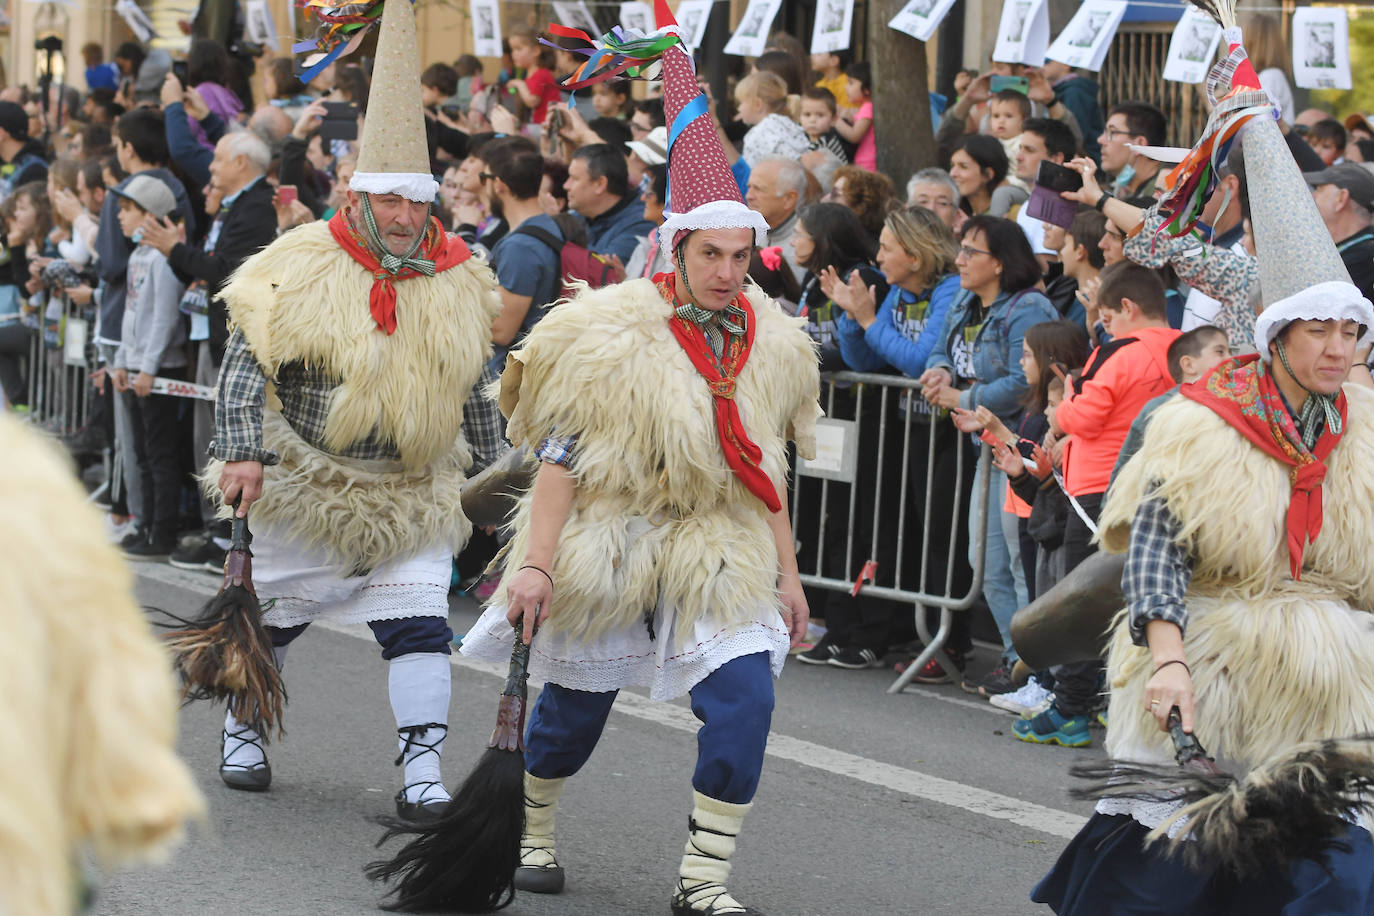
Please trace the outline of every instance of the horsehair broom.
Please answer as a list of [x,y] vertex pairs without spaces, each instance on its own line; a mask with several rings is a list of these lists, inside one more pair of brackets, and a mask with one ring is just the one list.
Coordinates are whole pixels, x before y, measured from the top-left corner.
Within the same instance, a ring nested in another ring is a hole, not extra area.
[[395,836],[414,836],[392,859],[368,864],[366,874],[373,881],[397,881],[390,895],[396,899],[382,905],[388,910],[414,912],[453,911],[464,913],[486,913],[501,909],[514,900],[514,875],[520,861],[520,843],[525,828],[524,791],[524,732],[530,647],[522,639],[522,626],[517,623],[508,676],[500,698],[497,722],[487,749],[437,821],[420,826],[393,819],[381,819],[387,830],[377,844],[378,848]]
[[188,627],[167,634],[165,639],[174,656],[174,665],[183,682],[182,699],[187,702],[200,699],[227,700],[230,713],[241,723],[250,727],[267,742],[273,729],[278,737],[283,736],[282,717],[286,694],[270,639],[261,620],[261,609],[251,577],[252,537],[246,518],[233,518],[231,546],[226,553],[223,582],[219,593],[206,603],[197,617],[184,622]]
[[[1186,865],[1200,872],[1218,868],[1242,881],[1287,869],[1291,862],[1302,859],[1319,861],[1351,824],[1350,814],[1374,808],[1374,734],[1304,743],[1275,756],[1239,778],[1220,770],[1193,735],[1183,732],[1177,706],[1171,710],[1167,724],[1176,749],[1177,768],[1113,761],[1073,766],[1071,773],[1092,783],[1069,791],[1074,798],[1093,800],[1116,798],[1157,802],[1164,798],[1181,802],[1184,808],[1147,835],[1148,844],[1165,844],[1165,855],[1181,855]],[[1167,833],[1180,821],[1183,825],[1172,838]]]

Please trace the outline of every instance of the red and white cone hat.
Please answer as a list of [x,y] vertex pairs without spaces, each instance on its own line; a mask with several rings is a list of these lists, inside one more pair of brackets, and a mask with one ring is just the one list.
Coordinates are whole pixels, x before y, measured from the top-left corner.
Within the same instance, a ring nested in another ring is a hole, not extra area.
[[[665,257],[672,258],[675,248],[694,229],[745,228],[754,230],[756,246],[766,246],[768,225],[763,216],[746,205],[727,161],[709,111],[706,97],[698,85],[693,61],[681,44],[666,49],[661,58],[664,93],[665,118],[669,128],[669,195],[667,216],[659,232],[660,244]],[[659,30],[677,29],[677,24],[665,0],[656,0],[655,9]]]

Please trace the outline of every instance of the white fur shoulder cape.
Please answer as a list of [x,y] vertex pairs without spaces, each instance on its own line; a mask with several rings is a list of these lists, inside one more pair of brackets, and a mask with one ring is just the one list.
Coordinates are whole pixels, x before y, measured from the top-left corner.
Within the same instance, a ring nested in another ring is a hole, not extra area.
[[[1159,495],[1182,526],[1180,540],[1193,559],[1193,576],[1186,597],[1188,616],[1184,647],[1197,692],[1197,735],[1210,752],[1253,766],[1306,741],[1374,732],[1374,501],[1374,475],[1368,466],[1374,450],[1374,391],[1347,383],[1348,417],[1344,436],[1329,456],[1322,489],[1323,523],[1319,536],[1305,547],[1300,581],[1290,578],[1285,522],[1291,491],[1288,468],[1255,448],[1208,407],[1183,397],[1173,398],[1151,417],[1142,448],[1115,480],[1099,521],[1105,548],[1124,552],[1137,505],[1147,496]],[[1171,759],[1169,740],[1145,711],[1144,688],[1153,670],[1149,649],[1133,645],[1123,618],[1114,631],[1107,665],[1112,691],[1108,750],[1120,758]]]
[[[278,411],[280,402],[270,395],[264,423],[264,445],[280,454],[281,464],[266,468],[263,497],[253,508],[254,518],[276,525],[305,543],[327,549],[341,564],[373,567],[436,543],[447,543],[456,553],[471,531],[460,509],[459,493],[471,455],[461,432],[463,406],[491,353],[491,325],[500,308],[494,275],[477,256],[434,276],[397,280],[396,331],[389,336],[378,329],[368,307],[373,276],[338,245],[323,220],[293,230],[241,265],[222,292],[233,326],[239,328],[270,382],[282,365],[297,361],[320,368],[337,380],[325,428],[325,449],[340,451],[374,434],[393,443],[401,459],[393,466],[351,461],[311,446],[294,433]],[[218,478],[217,462],[206,475],[212,481]]]
[[[588,638],[634,623],[660,603],[676,609],[681,633],[700,620],[754,619],[760,606],[774,606],[777,563],[764,505],[737,480],[725,462],[715,425],[713,397],[669,328],[671,308],[650,280],[634,280],[598,290],[583,289],[574,299],[560,303],[531,330],[522,349],[510,355],[500,385],[500,405],[509,418],[508,436],[513,443],[535,446],[548,435],[578,437],[572,469],[577,485],[572,512],[559,542],[553,571],[559,597],[550,625]],[[813,454],[819,387],[817,352],[798,319],[787,315],[753,284],[745,290],[755,314],[756,330],[752,351],[737,380],[735,400],[745,427],[763,453],[762,467],[777,486],[785,481],[787,439],[794,440],[801,455]],[[507,564],[512,569],[523,563],[529,532],[528,496],[517,511]],[[492,601],[505,602],[503,590]]]

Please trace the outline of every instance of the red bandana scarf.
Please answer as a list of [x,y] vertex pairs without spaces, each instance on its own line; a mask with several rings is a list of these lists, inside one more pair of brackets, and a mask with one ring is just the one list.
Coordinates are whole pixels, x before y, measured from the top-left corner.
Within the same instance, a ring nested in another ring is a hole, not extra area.
[[[353,259],[372,273],[374,280],[369,299],[370,312],[379,329],[389,336],[395,332],[397,295],[394,282],[426,274],[410,267],[402,267],[394,272],[388,271],[368,246],[362,235],[355,229],[347,214],[347,208],[340,208],[329,221],[330,231],[337,242]],[[435,274],[460,264],[471,256],[470,250],[459,237],[446,235],[437,217],[430,216],[423,240],[413,256],[433,261]]]
[[[1210,408],[1264,453],[1288,466],[1292,490],[1286,523],[1291,573],[1294,580],[1299,580],[1305,544],[1316,541],[1323,521],[1321,487],[1326,471],[1325,460],[1342,436],[1324,429],[1311,452],[1307,449],[1270,373],[1264,370],[1256,353],[1225,361],[1205,378],[1195,383],[1181,386],[1183,395]],[[1346,418],[1347,402],[1342,392],[1335,403],[1343,422]]]
[[[713,396],[717,431],[726,462],[739,481],[774,513],[781,508],[774,485],[762,468],[762,451],[749,437],[743,425],[734,397],[737,377],[748,359],[756,330],[753,311],[746,297],[741,292],[732,304],[745,312],[745,336],[728,335],[721,360],[717,360],[701,327],[675,314],[668,319],[671,330],[695,368],[705,380]],[[661,293],[669,303],[676,303],[675,274],[666,272],[653,277]]]

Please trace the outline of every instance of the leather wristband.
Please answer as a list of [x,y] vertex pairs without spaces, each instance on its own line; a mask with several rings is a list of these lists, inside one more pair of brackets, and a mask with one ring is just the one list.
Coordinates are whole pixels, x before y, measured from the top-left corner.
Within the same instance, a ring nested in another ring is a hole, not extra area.
[[519,570],[528,569],[533,569],[543,574],[549,580],[551,587],[555,584],[550,573],[542,568],[535,565],[524,565],[518,568]]
[[1153,670],[1152,676],[1158,673],[1165,668],[1172,665],[1182,665],[1191,677],[1191,670],[1185,661],[1181,659],[1173,659],[1162,663]]
[[1110,195],[1104,191],[1100,195],[1093,207],[1100,212],[1104,212],[1105,204]]

